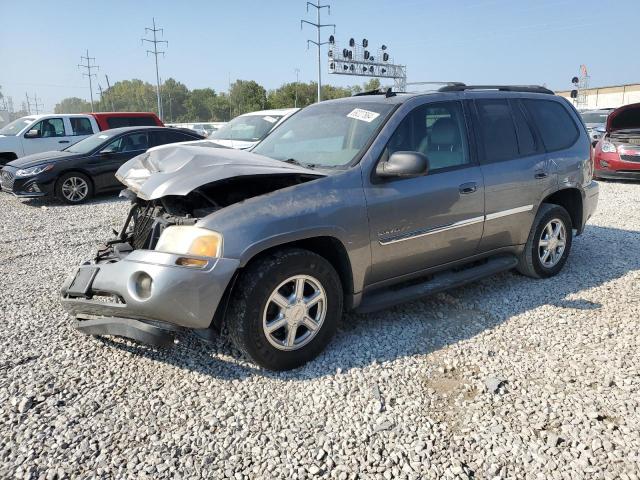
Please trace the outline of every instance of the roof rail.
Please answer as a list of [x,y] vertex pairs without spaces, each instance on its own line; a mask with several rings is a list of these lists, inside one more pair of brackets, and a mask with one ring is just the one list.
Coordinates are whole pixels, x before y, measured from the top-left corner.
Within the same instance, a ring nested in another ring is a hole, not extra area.
[[473,90],[493,90],[514,92],[537,93],[549,94],[554,95],[553,91],[542,86],[534,85],[447,85],[442,87],[437,91],[442,92],[447,92]]

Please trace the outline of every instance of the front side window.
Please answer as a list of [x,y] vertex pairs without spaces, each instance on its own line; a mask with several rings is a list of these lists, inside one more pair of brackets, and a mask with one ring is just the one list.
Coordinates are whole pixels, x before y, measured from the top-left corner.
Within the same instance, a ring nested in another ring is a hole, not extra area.
[[93,131],[91,123],[88,118],[80,117],[70,117],[70,121],[72,129],[72,135],[76,136],[85,135],[92,135]]
[[496,99],[487,99],[483,100],[476,100],[476,103],[480,126],[480,133],[484,147],[485,157],[485,161],[489,163],[496,162],[518,158],[520,156],[515,128],[509,104],[506,100]]
[[146,150],[148,147],[147,135],[145,131],[144,133],[138,133],[123,135],[107,145],[106,147],[101,150],[102,152],[115,153],[123,153],[135,151]]
[[[251,151],[282,161],[292,160],[302,164],[328,168],[349,166],[373,137],[380,126],[386,119],[393,108],[394,104],[378,102],[328,102],[309,106],[294,115],[279,126]],[[226,128],[224,127],[208,138],[217,138],[217,134]]]
[[524,103],[535,123],[542,137],[542,140],[547,151],[554,151],[570,147],[578,138],[579,132],[568,111],[558,102],[546,100],[538,100],[524,99]]
[[423,153],[429,159],[429,172],[468,164],[470,160],[466,135],[466,129],[462,109],[459,102],[444,102],[440,103],[423,105],[410,112],[402,121],[388,142],[385,155],[390,155],[398,151],[413,151]]
[[63,137],[65,134],[64,123],[62,118],[53,118],[49,119],[46,119],[39,122],[30,129],[30,131],[37,130],[37,138]]

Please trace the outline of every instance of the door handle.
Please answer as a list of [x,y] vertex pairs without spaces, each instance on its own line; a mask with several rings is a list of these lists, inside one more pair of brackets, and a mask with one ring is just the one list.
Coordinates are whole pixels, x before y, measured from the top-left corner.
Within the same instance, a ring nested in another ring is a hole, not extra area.
[[539,171],[534,174],[535,179],[542,179],[547,177],[548,175],[548,173],[544,171]]
[[67,140],[61,140],[57,143],[63,144],[66,143],[71,143]]
[[468,183],[464,183],[459,186],[459,190],[460,194],[470,194],[476,192],[477,188],[477,184],[474,182],[470,182]]

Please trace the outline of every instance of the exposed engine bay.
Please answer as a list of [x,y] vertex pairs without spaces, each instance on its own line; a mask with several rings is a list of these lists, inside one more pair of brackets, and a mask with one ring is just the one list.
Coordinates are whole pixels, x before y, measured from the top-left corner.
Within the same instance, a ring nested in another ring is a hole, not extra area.
[[139,249],[153,249],[165,228],[175,225],[194,225],[200,219],[223,208],[243,201],[247,199],[267,194],[274,191],[316,179],[318,176],[295,173],[276,175],[261,175],[234,177],[200,186],[185,195],[169,195],[148,201],[140,198],[130,190],[123,190],[120,196],[131,199],[132,204],[125,222],[120,232],[113,231],[118,237],[106,242],[97,252],[96,261],[118,260],[126,256],[129,252]]

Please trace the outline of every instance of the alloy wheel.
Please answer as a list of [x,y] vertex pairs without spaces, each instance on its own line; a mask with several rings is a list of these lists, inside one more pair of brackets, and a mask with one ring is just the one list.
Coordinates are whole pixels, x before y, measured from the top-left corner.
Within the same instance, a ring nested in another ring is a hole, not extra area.
[[68,177],[63,183],[61,189],[62,194],[68,201],[73,202],[77,202],[81,201],[85,199],[88,193],[89,188],[87,182],[83,178],[79,177]]
[[312,276],[304,275],[295,275],[285,280],[276,287],[267,301],[263,314],[263,331],[270,344],[280,350],[290,351],[298,349],[308,344],[319,332],[325,319],[327,311],[327,298],[325,290],[319,281]]
[[554,218],[548,222],[542,231],[538,246],[538,253],[541,264],[546,268],[553,268],[560,260],[565,250],[567,237],[565,225],[560,219]]

